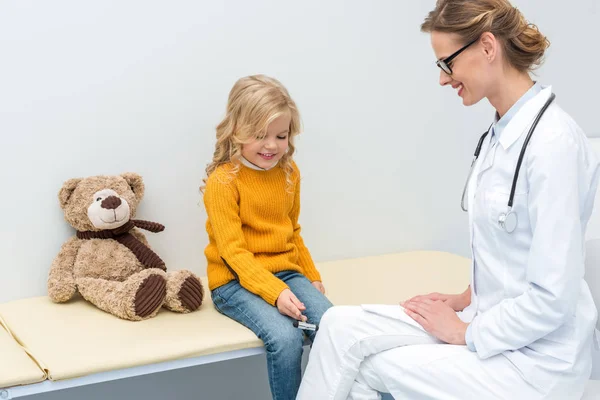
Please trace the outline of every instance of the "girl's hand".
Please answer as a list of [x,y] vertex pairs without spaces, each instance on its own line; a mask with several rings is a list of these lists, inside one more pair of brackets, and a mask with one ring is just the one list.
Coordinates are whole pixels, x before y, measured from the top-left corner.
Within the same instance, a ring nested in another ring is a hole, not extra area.
[[318,290],[324,295],[325,293],[325,289],[323,283],[319,281],[313,281],[312,284]]
[[276,303],[278,310],[281,314],[286,315],[294,319],[306,322],[307,316],[302,315],[302,311],[305,311],[306,309],[303,303],[299,301],[289,288],[282,291],[277,300]]
[[433,300],[426,298],[425,298],[404,303],[405,312],[425,329],[429,333],[444,342],[457,345],[465,345],[465,335],[468,324],[460,320],[453,309],[445,302],[440,300]]

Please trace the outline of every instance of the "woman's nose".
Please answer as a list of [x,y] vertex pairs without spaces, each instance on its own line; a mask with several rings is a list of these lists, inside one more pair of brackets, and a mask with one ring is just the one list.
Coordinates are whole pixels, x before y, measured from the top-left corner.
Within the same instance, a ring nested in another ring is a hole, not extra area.
[[440,70],[439,84],[442,86],[444,86],[448,84],[452,81],[452,79],[447,73],[442,70]]

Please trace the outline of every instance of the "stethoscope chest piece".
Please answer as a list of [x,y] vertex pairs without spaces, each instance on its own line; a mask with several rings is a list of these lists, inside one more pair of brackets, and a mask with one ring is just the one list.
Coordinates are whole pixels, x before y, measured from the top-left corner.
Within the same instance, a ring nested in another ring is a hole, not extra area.
[[499,221],[498,222],[501,228],[503,228],[506,232],[511,233],[515,230],[518,224],[518,218],[516,213],[510,210],[506,213],[502,213],[499,217]]

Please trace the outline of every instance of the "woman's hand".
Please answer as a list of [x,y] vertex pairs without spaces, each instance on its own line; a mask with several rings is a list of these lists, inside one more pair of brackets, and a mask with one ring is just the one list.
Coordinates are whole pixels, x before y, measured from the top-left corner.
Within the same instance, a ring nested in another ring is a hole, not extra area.
[[428,299],[434,301],[441,301],[447,304],[451,308],[455,311],[463,311],[471,302],[471,296],[470,285],[463,293],[459,294],[443,294],[435,292],[424,295],[416,296],[399,304],[405,307],[405,304],[414,301],[422,301]]
[[307,316],[302,315],[302,311],[305,311],[306,309],[303,303],[299,301],[297,297],[293,293],[290,289],[286,289],[282,291],[277,300],[276,303],[278,310],[281,314],[286,315],[294,319],[306,322]]
[[323,283],[319,281],[314,281],[313,280],[312,285],[324,295],[325,295],[325,289]]
[[440,300],[432,300],[428,298],[422,298],[409,301],[404,303],[405,312],[425,329],[429,333],[442,341],[450,344],[465,345],[465,335],[468,324],[460,320],[453,309],[445,302]]

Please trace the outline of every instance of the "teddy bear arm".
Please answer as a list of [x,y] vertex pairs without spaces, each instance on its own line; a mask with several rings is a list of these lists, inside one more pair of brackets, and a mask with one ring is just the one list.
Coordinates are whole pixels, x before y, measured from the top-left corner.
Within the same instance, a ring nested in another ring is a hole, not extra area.
[[131,230],[130,233],[134,236],[141,242],[145,245],[150,248],[148,241],[144,233],[139,230],[138,228],[135,228]]
[[74,237],[72,237],[64,243],[54,260],[51,266],[47,283],[48,289],[48,294],[51,300],[55,302],[66,302],[74,296],[77,290],[74,274],[74,266],[76,257],[81,245],[81,240]]

